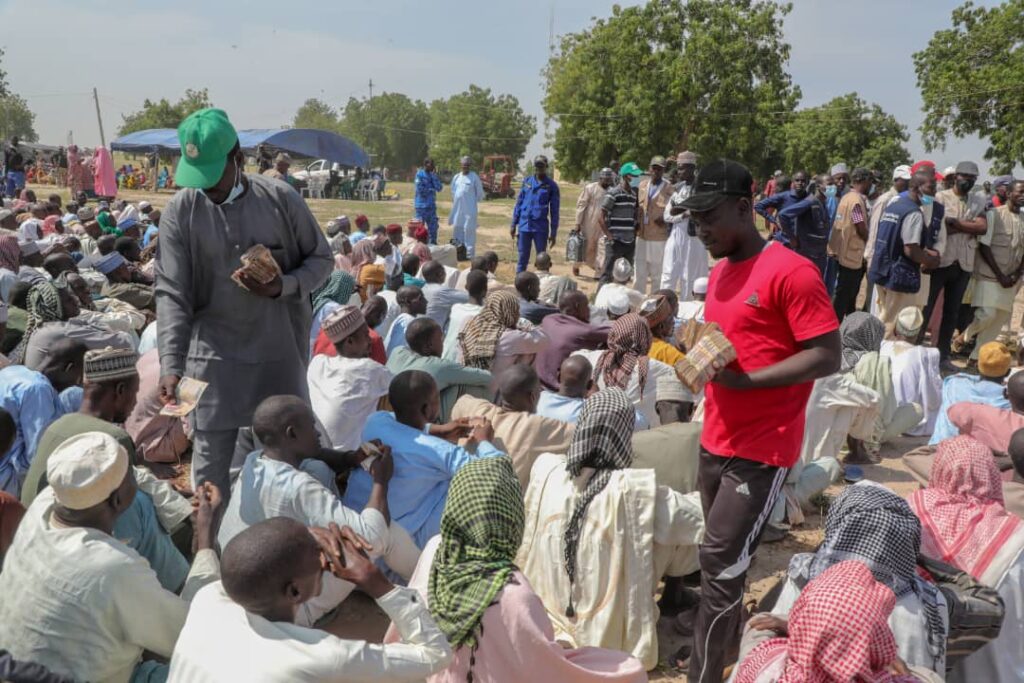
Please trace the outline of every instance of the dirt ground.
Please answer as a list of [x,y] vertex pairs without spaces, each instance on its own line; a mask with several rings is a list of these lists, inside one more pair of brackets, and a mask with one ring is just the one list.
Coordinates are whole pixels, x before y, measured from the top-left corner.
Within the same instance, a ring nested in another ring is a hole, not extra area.
[[[793,553],[812,551],[823,538],[821,514],[809,514],[801,526],[793,529],[783,541],[773,544],[763,544],[757,552],[750,571],[746,602],[757,601],[783,573]],[[404,224],[412,215],[412,185],[408,183],[390,183],[389,187],[398,191],[401,197],[398,201],[370,202],[342,200],[309,200],[310,207],[323,226],[331,218],[344,214],[354,219],[356,215],[365,214],[373,225],[396,222]],[[500,280],[510,282],[514,273],[515,245],[507,233],[513,207],[513,200],[490,200],[481,204],[478,250],[491,249],[498,253],[502,261],[497,274]],[[358,593],[344,603],[326,629],[340,636],[380,641],[389,621],[370,599]],[[926,439],[904,437],[883,446],[881,464],[864,468],[866,477],[887,485],[904,496],[916,489],[918,485],[900,459],[902,454],[923,443]],[[561,183],[562,199],[560,215],[559,243],[552,252],[555,273],[569,274],[570,270],[564,259],[564,240],[573,224],[575,205],[581,186]],[[659,623],[659,651],[662,662],[681,645],[684,639],[673,630],[671,619],[662,618]],[[171,197],[171,192],[127,191],[118,196],[133,202],[148,200],[157,208],[162,208]],[[438,213],[441,223],[440,242],[447,242],[452,233],[445,223],[450,207],[447,188],[438,197]],[[652,681],[684,681],[686,677],[673,675],[663,665],[649,675]],[[588,278],[580,278],[580,287],[588,292],[594,290],[594,282]],[[39,186],[34,188],[41,199],[53,191],[52,187]],[[830,488],[825,495],[834,497],[843,488],[841,483]],[[1013,320],[1020,321],[1022,312],[1019,305]],[[589,268],[583,268],[584,275],[590,274]]]

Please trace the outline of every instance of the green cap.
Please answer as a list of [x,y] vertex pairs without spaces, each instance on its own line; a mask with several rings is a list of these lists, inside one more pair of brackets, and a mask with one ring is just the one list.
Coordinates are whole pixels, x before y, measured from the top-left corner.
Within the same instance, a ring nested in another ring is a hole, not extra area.
[[224,171],[228,154],[238,141],[237,133],[224,111],[216,108],[208,108],[193,112],[178,126],[178,135],[182,153],[175,175],[175,182],[178,186],[204,189],[212,187],[218,183]]
[[638,166],[635,162],[627,162],[620,167],[620,175],[625,176],[632,176],[637,177],[643,175],[643,171]]

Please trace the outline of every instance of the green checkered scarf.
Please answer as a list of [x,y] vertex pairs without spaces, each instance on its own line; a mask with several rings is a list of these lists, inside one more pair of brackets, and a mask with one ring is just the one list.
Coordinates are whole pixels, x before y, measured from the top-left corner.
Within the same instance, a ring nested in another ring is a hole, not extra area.
[[431,612],[453,648],[476,645],[479,625],[485,612],[517,568],[512,562],[522,541],[525,516],[521,488],[509,456],[480,458],[462,467],[452,480],[441,523],[441,542],[433,563],[429,581],[429,604]]
[[355,278],[347,272],[342,270],[334,270],[321,287],[312,292],[312,307],[315,314],[328,303],[332,302],[342,305],[346,305],[355,290],[356,284]]

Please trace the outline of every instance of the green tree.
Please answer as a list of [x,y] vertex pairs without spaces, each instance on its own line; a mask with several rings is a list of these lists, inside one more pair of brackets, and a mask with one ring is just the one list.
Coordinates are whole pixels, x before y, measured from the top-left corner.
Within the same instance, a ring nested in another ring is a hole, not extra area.
[[937,31],[924,49],[913,56],[919,86],[924,104],[924,121],[920,129],[927,150],[944,149],[947,136],[961,137],[974,134],[989,141],[984,158],[991,162],[993,173],[1008,173],[1016,164],[1024,163],[1024,51],[1019,48],[1024,38],[1024,0],[1008,0],[990,8],[976,7],[969,1],[952,12],[952,28]]
[[142,108],[138,111],[122,116],[122,122],[118,130],[118,135],[124,135],[136,131],[157,128],[176,128],[190,114],[197,110],[213,106],[209,98],[207,88],[199,90],[187,89],[182,98],[172,104],[165,97],[156,102],[145,98]]
[[7,140],[13,136],[18,136],[22,141],[36,142],[38,137],[34,129],[34,122],[35,116],[24,99],[11,91],[7,79],[7,72],[1,67],[5,51],[0,47],[0,140]]
[[859,98],[855,92],[834,98],[821,106],[802,109],[789,116],[784,126],[784,168],[792,171],[803,169],[809,172],[827,172],[833,163],[843,161],[851,168],[859,166],[887,172],[897,165],[910,162],[910,155],[904,144],[908,139],[906,128],[876,104],[870,105]]
[[310,98],[297,110],[292,124],[293,128],[309,128],[337,132],[339,128],[338,114],[331,106],[316,98]]
[[801,96],[786,70],[790,49],[783,37],[783,19],[792,5],[768,0],[649,0],[646,5],[628,8],[614,7],[611,18],[597,19],[589,29],[562,37],[559,52],[550,60],[544,72],[546,91],[543,103],[547,116],[559,122],[552,140],[558,169],[569,178],[583,178],[615,157],[645,165],[651,156],[690,149],[706,160],[722,155],[746,162],[755,173],[766,174],[781,161],[779,128],[774,113],[791,111]]
[[427,152],[426,132],[429,116],[427,105],[420,100],[412,100],[401,93],[385,93],[366,100],[350,98],[343,111],[339,126],[341,134],[348,136],[363,147],[372,157],[372,165],[400,171],[411,169],[421,162]]
[[456,169],[462,156],[470,155],[478,166],[485,155],[496,154],[510,155],[515,162],[522,157],[529,141],[536,134],[536,119],[524,112],[516,97],[506,94],[495,96],[488,90],[471,84],[467,91],[454,95],[446,100],[436,100],[431,104],[428,134],[429,152],[439,168]]

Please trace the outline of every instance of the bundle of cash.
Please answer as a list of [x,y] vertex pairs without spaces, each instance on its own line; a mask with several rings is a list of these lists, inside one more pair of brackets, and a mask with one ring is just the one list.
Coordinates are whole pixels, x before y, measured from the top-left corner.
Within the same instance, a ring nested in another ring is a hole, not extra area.
[[705,384],[713,378],[717,371],[735,360],[737,355],[733,346],[715,323],[707,323],[700,332],[700,336],[687,351],[685,359],[678,361],[675,366],[678,377],[691,392],[697,393],[703,389]]
[[208,383],[189,377],[182,377],[177,387],[175,402],[164,406],[160,411],[160,415],[175,417],[183,417],[189,414],[194,410],[207,387]]
[[250,248],[240,257],[241,267],[232,277],[235,282],[244,288],[238,273],[242,272],[251,278],[263,284],[269,283],[283,272],[268,248],[260,244],[256,244]]

